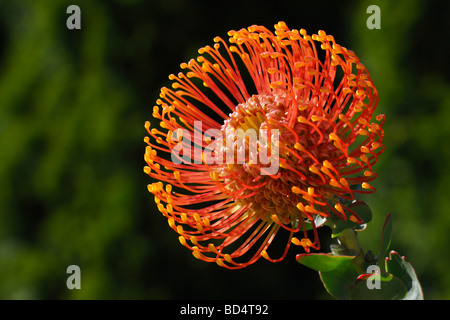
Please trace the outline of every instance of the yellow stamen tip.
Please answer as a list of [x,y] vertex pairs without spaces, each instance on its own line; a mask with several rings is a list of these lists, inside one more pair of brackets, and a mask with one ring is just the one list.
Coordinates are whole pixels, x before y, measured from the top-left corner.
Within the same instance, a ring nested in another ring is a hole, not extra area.
[[193,246],[197,246],[199,245],[196,237],[194,236],[190,236],[189,240],[195,245]]
[[277,215],[276,214],[272,214],[271,217],[272,221],[278,224],[282,224],[281,223]]
[[188,246],[187,245],[186,239],[182,236],[179,236],[178,238],[180,243],[184,246]]
[[219,266],[224,267],[225,267],[225,264],[224,264],[222,259],[219,258],[215,261]]
[[291,188],[291,191],[296,194],[300,194],[301,193],[301,189],[295,186]]
[[344,214],[344,211],[342,205],[339,203],[338,203],[333,207],[342,214]]
[[323,161],[323,164],[326,168],[331,169],[332,167],[331,163],[327,160]]
[[310,239],[308,238],[303,238],[301,241],[301,245],[306,249],[312,246],[312,243]]
[[334,133],[330,133],[329,136],[330,139],[335,141],[339,141],[339,137]]
[[308,122],[306,118],[302,116],[300,116],[297,118],[298,122],[303,123],[307,123]]
[[361,154],[363,155],[360,155],[360,158],[363,162],[368,163],[369,161],[366,155],[365,154]]
[[301,246],[301,243],[299,239],[295,237],[294,236],[291,240],[291,241],[294,245]]
[[300,151],[301,151],[305,150],[303,146],[299,143],[295,143],[294,148]]
[[208,249],[212,252],[216,253],[217,251],[217,250],[214,244],[213,243],[209,243],[208,245]]
[[371,185],[365,182],[362,183],[362,188],[365,189],[372,189]]
[[361,152],[365,153],[369,153],[370,152],[369,148],[368,148],[365,146],[361,146],[360,151],[361,149]]
[[347,187],[349,186],[347,181],[346,179],[342,177],[339,181],[342,186]]
[[311,118],[312,121],[316,122],[320,120],[322,118],[320,116],[316,115],[312,115]]
[[303,203],[299,202],[296,207],[301,211],[304,212],[306,211],[305,206],[304,207]]
[[202,260],[202,254],[199,252],[198,247],[197,248],[196,246],[192,248],[194,249],[192,253],[194,256],[196,258],[200,260]]
[[203,221],[203,225],[207,227],[210,227],[210,222],[208,218],[203,218],[202,221]]

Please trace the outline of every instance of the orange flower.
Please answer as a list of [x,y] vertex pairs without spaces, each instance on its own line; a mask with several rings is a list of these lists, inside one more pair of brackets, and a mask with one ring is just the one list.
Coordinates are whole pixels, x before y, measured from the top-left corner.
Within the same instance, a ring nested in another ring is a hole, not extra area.
[[[357,193],[367,193],[376,190],[368,183],[377,177],[372,168],[385,148],[382,143],[384,115],[377,115],[375,124],[371,119],[378,101],[378,94],[366,69],[353,52],[335,43],[334,38],[322,31],[310,36],[303,30],[289,30],[285,23],[279,22],[275,27],[275,34],[264,27],[255,25],[246,29],[228,32],[230,45],[219,37],[214,38],[215,45],[199,48],[199,58],[180,65],[186,72],[168,76],[173,81],[172,88],[163,87],[152,115],[161,122],[159,130],[146,122],[145,126],[150,137],[146,137],[145,173],[158,181],[149,185],[148,189],[154,196],[159,210],[168,220],[170,227],[178,233],[180,243],[190,249],[196,258],[232,269],[245,267],[262,257],[274,262],[284,259],[291,243],[302,246],[308,253],[311,248],[320,249],[315,218],[333,215],[360,223],[364,222],[340,200],[345,199],[354,200]],[[289,237],[280,258],[271,259],[266,251],[280,229],[287,229]],[[238,130],[259,132],[259,141],[248,135],[236,134]],[[314,241],[309,238],[307,229],[313,229]],[[270,163],[261,157],[270,151]],[[235,156],[243,156],[235,161]]]

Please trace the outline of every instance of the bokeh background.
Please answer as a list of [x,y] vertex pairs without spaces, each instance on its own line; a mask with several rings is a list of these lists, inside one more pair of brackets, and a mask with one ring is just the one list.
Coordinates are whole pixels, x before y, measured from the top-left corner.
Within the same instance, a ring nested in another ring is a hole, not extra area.
[[[305,28],[310,34],[322,29],[335,36],[338,43],[355,51],[370,72],[381,96],[377,112],[387,114],[385,133],[386,150],[376,167],[379,177],[374,184],[378,192],[365,198],[374,211],[374,219],[360,236],[364,249],[378,250],[382,225],[388,211],[393,217],[392,248],[404,255],[415,266],[427,299],[450,299],[449,249],[450,232],[450,66],[449,61],[450,1],[391,0],[381,1],[260,1],[126,0],[104,1],[18,0],[0,2],[0,299],[328,299],[316,273],[296,263],[294,258],[300,249],[294,247],[282,263],[272,264],[263,259],[244,270],[231,271],[195,259],[190,252],[179,244],[176,235],[159,212],[146,188],[150,178],[143,173],[144,121],[149,120],[161,86],[169,84],[168,74],[178,72],[180,63],[197,56],[197,48],[211,43],[214,36],[227,37],[226,31],[260,23],[272,29],[275,22],[283,20],[292,28]],[[74,264],[81,268],[81,290],[70,290],[66,288],[67,267]],[[76,3],[81,9],[81,30],[68,30],[66,7]],[[381,30],[368,30],[366,8],[373,3],[381,8]],[[328,238],[328,230],[321,230],[321,237]]]

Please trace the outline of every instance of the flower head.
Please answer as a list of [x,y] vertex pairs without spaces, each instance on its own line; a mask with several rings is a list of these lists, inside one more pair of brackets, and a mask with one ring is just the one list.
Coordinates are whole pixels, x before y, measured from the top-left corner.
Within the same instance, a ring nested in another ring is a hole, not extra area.
[[[248,28],[229,32],[229,44],[220,37],[214,38],[215,45],[200,48],[198,58],[180,65],[186,71],[169,77],[172,82],[172,88],[163,87],[152,116],[160,121],[160,128],[152,127],[148,121],[145,125],[150,137],[146,137],[145,172],[158,181],[148,186],[161,213],[167,217],[170,227],[178,233],[180,243],[190,249],[196,258],[216,263],[227,268],[242,268],[263,257],[271,261],[281,261],[285,256],[291,243],[302,246],[306,251],[320,246],[316,230],[315,218],[332,216],[364,223],[341,199],[354,200],[356,194],[373,192],[374,188],[368,183],[377,177],[372,168],[385,148],[382,143],[384,115],[377,115],[375,123],[371,120],[378,101],[378,94],[366,69],[354,53],[336,43],[333,37],[321,31],[311,36],[304,30],[290,30],[284,22],[278,22],[273,33],[264,27],[255,25]],[[289,237],[280,258],[274,259],[266,252],[280,229],[287,229]],[[312,229],[312,241],[307,231]]]

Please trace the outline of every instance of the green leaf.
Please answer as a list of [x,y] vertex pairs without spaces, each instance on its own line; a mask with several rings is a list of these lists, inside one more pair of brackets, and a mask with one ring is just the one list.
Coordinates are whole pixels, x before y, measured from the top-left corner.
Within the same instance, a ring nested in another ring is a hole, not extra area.
[[[406,295],[407,291],[406,285],[399,279],[393,275],[384,271],[378,271],[372,274],[366,274],[359,276],[354,285],[350,289],[350,298],[353,300],[397,300],[401,299]],[[375,287],[375,281],[379,281],[379,285]]]
[[296,257],[296,261],[314,270],[318,271],[322,271],[326,272],[331,271],[339,267],[340,265],[348,263],[356,257],[352,256],[345,256],[341,255],[341,256],[337,255],[321,253],[317,253],[313,254],[298,254]]
[[391,241],[392,227],[392,223],[391,216],[392,215],[388,214],[387,215],[385,222],[383,226],[382,233],[381,245],[380,250],[378,255],[377,264],[379,264],[382,260],[382,259],[386,254],[390,246]]
[[325,288],[330,295],[337,299],[344,300],[350,300],[350,287],[355,283],[355,279],[359,276],[355,269],[351,263],[351,260],[345,260],[334,269],[330,271],[320,271],[319,274],[322,282]]
[[349,217],[353,213],[348,211],[350,210],[352,211],[361,218],[365,223],[361,224],[351,221],[350,219],[344,220],[334,216],[331,221],[332,233],[332,238],[339,236],[344,230],[352,228],[357,231],[364,230],[367,223],[372,220],[372,213],[370,208],[364,201],[355,200],[347,206],[349,210],[346,210],[344,206],[344,209]]
[[405,258],[400,256],[397,252],[391,251],[388,258],[385,260],[386,270],[391,273],[402,281],[405,285],[407,289],[407,293],[403,300],[424,300],[423,292],[415,271],[411,264],[407,262]]
[[352,202],[348,207],[363,220],[365,224],[369,223],[372,219],[372,212],[369,206],[363,201],[355,200],[357,201]]
[[359,276],[351,262],[356,256],[334,255],[331,253],[326,254],[324,253],[319,253],[315,254],[299,254],[296,258],[298,262],[314,270],[318,271],[322,282],[325,288],[329,294],[337,299],[350,299],[349,287],[354,284],[354,280]]

